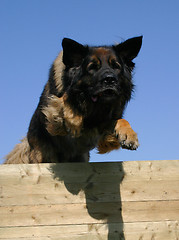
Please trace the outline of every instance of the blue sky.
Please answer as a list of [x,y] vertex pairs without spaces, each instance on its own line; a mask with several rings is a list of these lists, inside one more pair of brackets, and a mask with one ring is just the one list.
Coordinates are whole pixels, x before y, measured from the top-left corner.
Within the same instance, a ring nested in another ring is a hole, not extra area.
[[134,80],[136,87],[136,91],[125,112],[124,116],[130,123],[139,136],[140,146],[137,151],[119,150],[102,156],[92,150],[91,161],[140,160],[179,159],[179,52],[179,19],[178,14],[179,0],[148,1],[142,0],[114,0],[109,1],[93,0],[89,1],[79,0],[74,1],[64,0],[0,0],[0,77],[1,84],[0,105],[1,109],[0,126],[0,163],[4,162],[3,158],[26,133],[32,115],[36,107],[43,88],[48,78],[48,72],[51,64],[61,49],[61,42],[64,37],[69,37],[84,44],[97,45],[118,43],[131,37],[143,35],[143,44],[140,54],[135,60],[136,66]]

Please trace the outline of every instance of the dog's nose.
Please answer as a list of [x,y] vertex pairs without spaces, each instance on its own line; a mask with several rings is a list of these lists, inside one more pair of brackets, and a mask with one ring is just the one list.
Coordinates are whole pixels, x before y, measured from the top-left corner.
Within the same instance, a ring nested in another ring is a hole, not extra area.
[[107,85],[112,85],[116,83],[117,78],[113,75],[108,75],[104,77],[103,80],[104,84]]

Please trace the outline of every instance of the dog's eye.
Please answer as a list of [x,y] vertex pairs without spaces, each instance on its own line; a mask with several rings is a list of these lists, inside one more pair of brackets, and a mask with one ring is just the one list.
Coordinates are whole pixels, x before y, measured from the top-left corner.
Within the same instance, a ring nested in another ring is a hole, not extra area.
[[99,69],[99,65],[93,62],[92,62],[88,64],[87,69],[88,71],[93,70],[98,70]]
[[112,60],[110,64],[113,69],[121,69],[121,64],[118,62],[114,60]]

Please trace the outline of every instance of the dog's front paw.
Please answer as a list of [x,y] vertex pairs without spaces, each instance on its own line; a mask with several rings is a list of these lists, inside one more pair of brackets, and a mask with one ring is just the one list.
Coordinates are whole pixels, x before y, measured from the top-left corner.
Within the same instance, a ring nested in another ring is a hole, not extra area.
[[122,119],[121,119],[119,120],[118,120],[116,125],[115,128],[115,134],[119,141],[122,148],[131,150],[135,150],[139,147],[139,143],[137,135],[133,129],[132,129],[130,125],[126,120]]

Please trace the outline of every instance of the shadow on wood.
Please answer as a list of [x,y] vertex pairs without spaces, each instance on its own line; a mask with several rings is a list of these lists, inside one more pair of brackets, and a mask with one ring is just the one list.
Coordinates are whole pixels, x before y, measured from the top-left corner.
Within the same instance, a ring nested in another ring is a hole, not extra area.
[[78,163],[40,164],[14,164],[0,165],[0,240],[41,240],[121,240],[179,240],[179,160],[169,160],[167,161],[147,161],[100,163]]
[[[120,240],[124,240],[123,225],[121,200],[120,189],[120,185],[123,179],[124,175],[123,167],[122,162],[119,162],[117,166],[119,174],[117,176],[115,173],[115,181],[110,184],[110,188],[109,190],[108,180],[105,181],[105,176],[101,170],[104,164],[98,163],[90,163],[83,165],[80,169],[84,173],[88,173],[85,180],[83,173],[80,180],[79,169],[76,172],[74,168],[73,174],[68,164],[62,167],[58,164],[53,164],[50,168],[53,174],[53,177],[61,181],[63,180],[66,187],[68,191],[74,195],[78,195],[81,191],[85,193],[86,204],[85,208],[86,208],[91,217],[103,223],[107,223],[108,227],[108,236],[107,240],[112,240],[116,239]],[[114,167],[110,164],[105,163],[108,165],[107,171],[107,175],[113,175]],[[94,227],[97,234],[98,232],[97,225],[91,224],[89,229],[89,233]],[[113,195],[111,195],[111,187],[113,192]],[[83,222],[80,224],[87,224],[87,222]],[[75,181],[76,178],[79,181]],[[118,223],[114,225],[112,223]],[[72,182],[72,177],[74,179]]]

